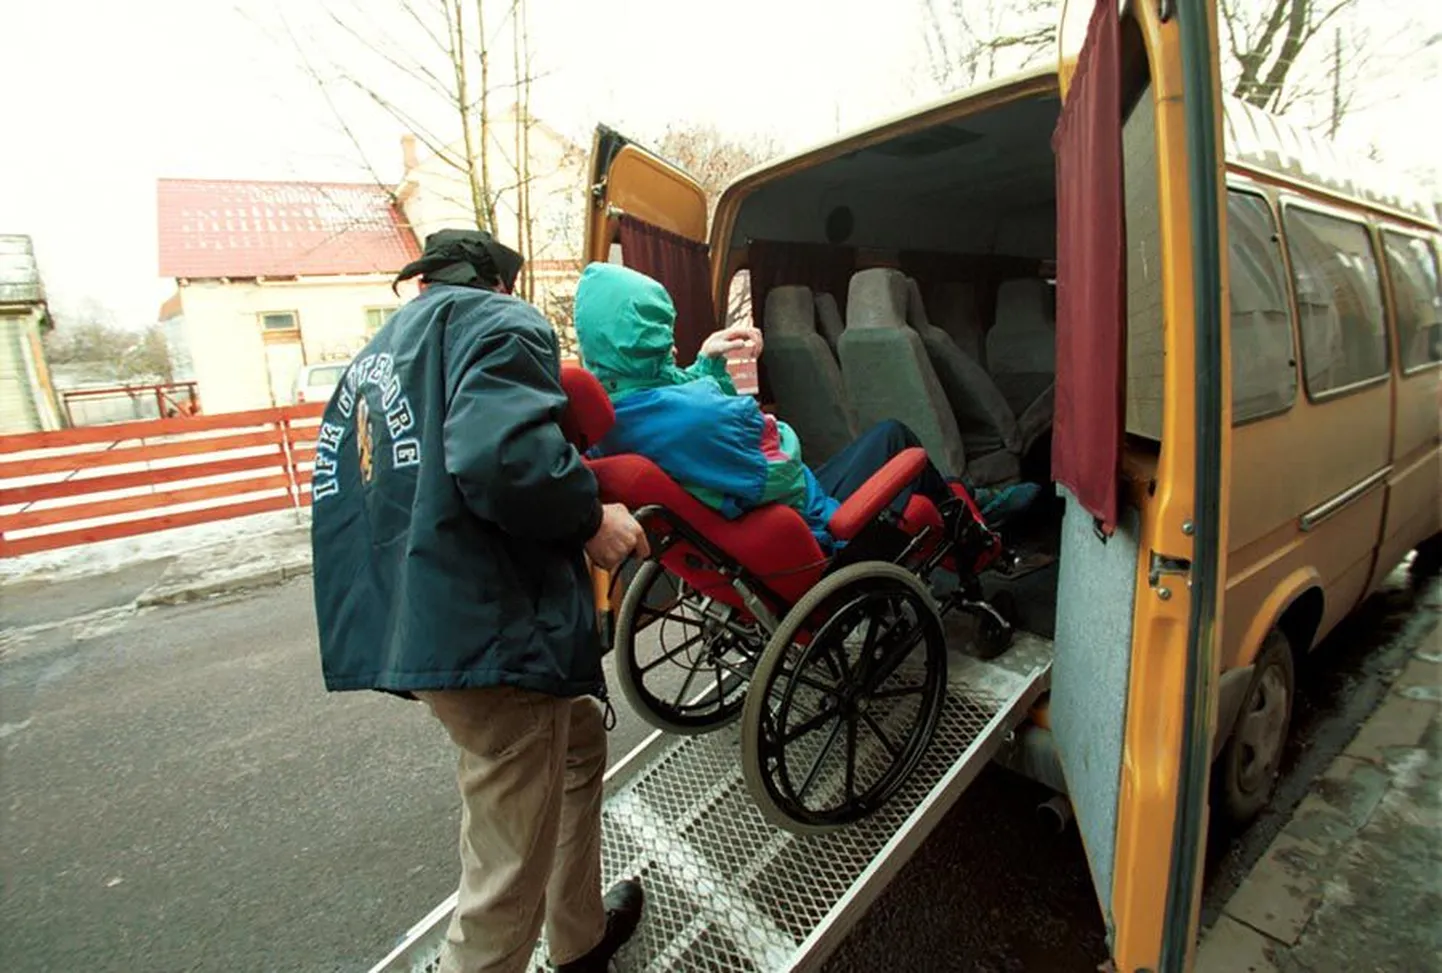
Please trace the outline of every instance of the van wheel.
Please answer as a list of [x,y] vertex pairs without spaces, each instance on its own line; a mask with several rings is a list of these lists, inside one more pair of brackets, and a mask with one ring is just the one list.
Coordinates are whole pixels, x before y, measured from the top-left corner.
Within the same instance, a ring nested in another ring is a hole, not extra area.
[[1254,818],[1271,798],[1289,731],[1295,685],[1293,657],[1290,644],[1280,630],[1273,630],[1266,639],[1254,665],[1254,671],[1230,738],[1221,752],[1217,768],[1216,794],[1217,810],[1232,823],[1242,825]]

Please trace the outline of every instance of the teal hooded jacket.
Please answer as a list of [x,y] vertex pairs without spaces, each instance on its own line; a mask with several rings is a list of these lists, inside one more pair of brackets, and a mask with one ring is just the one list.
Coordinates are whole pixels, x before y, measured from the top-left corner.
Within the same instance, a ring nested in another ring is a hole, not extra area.
[[839,504],[824,492],[802,460],[800,440],[788,425],[761,411],[753,397],[737,395],[721,358],[701,358],[685,369],[674,361],[675,306],[662,284],[617,264],[593,263],[584,270],[575,298],[575,322],[583,362],[605,388],[617,411],[614,429],[596,448],[599,455],[637,453],[646,456],[697,498],[730,519],[764,503],[780,502],[800,512],[825,550],[833,546],[825,526]]

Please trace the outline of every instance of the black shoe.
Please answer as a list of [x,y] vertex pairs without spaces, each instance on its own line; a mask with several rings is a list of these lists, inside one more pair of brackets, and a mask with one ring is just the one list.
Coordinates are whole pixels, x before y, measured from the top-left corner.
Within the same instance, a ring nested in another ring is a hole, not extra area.
[[556,967],[556,973],[606,973],[610,960],[631,938],[640,922],[644,903],[644,894],[639,881],[623,880],[611,888],[604,896],[603,903],[606,909],[606,929],[601,943],[582,957]]

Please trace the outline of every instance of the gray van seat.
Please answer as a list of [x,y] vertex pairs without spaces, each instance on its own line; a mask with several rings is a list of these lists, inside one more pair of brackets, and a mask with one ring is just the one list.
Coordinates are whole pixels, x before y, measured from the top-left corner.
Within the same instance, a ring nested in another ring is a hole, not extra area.
[[970,282],[945,281],[930,285],[925,290],[925,306],[930,322],[944,331],[971,360],[986,368],[986,336],[977,307],[975,285]]
[[838,349],[840,338],[845,329],[845,324],[834,296],[824,292],[817,292],[814,296],[818,330],[832,351],[833,356],[839,356]]
[[825,340],[816,332],[815,309],[811,291],[804,286],[778,286],[768,291],[763,322],[765,368],[778,413],[797,433],[802,443],[803,459],[810,465],[819,465],[848,444],[857,436],[857,423],[838,364]]
[[968,479],[977,485],[992,485],[1013,480],[1019,475],[1024,443],[1014,414],[1009,404],[985,370],[961,349],[948,333],[930,323],[918,286],[915,281],[908,281],[908,300],[907,323],[919,335],[954,416],[965,447]]
[[847,304],[847,325],[839,343],[840,364],[862,428],[887,420],[897,420],[908,426],[921,440],[934,464],[947,476],[956,477],[965,472],[967,456],[961,432],[919,334],[905,324],[909,293],[907,278],[898,271],[881,267],[857,272],[850,281]]
[[999,287],[995,323],[986,336],[987,369],[1016,416],[1024,438],[1031,442],[1051,425],[1056,370],[1055,325],[1049,302],[1048,283],[1039,279],[1015,279],[1003,282]]

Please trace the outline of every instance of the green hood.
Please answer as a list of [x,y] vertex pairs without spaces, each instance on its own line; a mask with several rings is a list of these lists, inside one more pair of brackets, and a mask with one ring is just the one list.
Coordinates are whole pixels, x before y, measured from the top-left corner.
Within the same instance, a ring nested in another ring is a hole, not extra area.
[[621,265],[594,262],[584,269],[575,295],[574,320],[584,365],[599,379],[614,401],[639,391],[685,383],[698,377],[679,368],[674,362],[674,340],[675,306],[663,285],[653,279]]

